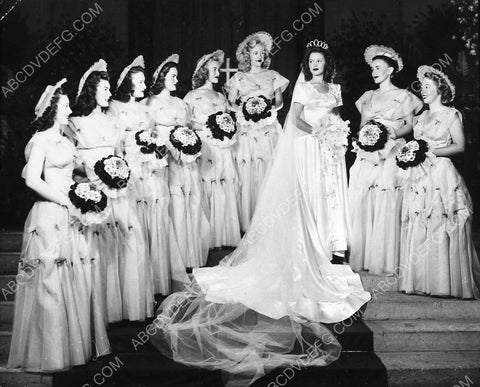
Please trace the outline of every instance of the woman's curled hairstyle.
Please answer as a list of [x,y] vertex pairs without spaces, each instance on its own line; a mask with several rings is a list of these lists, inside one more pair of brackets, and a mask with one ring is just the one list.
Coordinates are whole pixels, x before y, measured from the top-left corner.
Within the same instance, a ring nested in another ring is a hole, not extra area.
[[313,76],[309,68],[309,58],[311,54],[316,52],[320,53],[324,56],[325,60],[325,65],[323,78],[325,82],[331,83],[336,75],[336,69],[335,62],[333,56],[329,50],[321,48],[322,47],[313,46],[311,47],[307,47],[304,54],[304,57],[301,64],[301,69],[305,77],[305,81],[310,81],[313,77]]
[[79,96],[77,98],[75,103],[72,108],[72,116],[86,116],[90,114],[97,106],[96,97],[97,87],[101,80],[109,81],[109,76],[107,72],[103,71],[93,71],[88,77]]

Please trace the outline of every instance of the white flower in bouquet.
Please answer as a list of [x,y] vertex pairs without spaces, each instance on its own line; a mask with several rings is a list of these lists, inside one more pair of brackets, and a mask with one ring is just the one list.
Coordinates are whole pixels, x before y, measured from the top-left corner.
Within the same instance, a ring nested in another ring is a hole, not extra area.
[[263,112],[266,109],[267,105],[265,101],[261,98],[254,97],[249,99],[246,103],[245,107],[248,113],[251,114],[259,114]]
[[372,146],[376,144],[380,137],[381,132],[380,128],[376,125],[370,124],[366,124],[368,125],[363,126],[360,131],[359,134],[359,141],[364,145]]
[[224,113],[222,114],[217,116],[216,118],[216,122],[222,131],[226,132],[227,133],[231,133],[235,131],[236,129],[235,124],[230,114]]
[[106,160],[105,161],[105,171],[112,177],[118,177],[122,179],[125,179],[129,177],[129,168],[123,160],[119,158],[110,158]]
[[180,127],[176,129],[175,130],[173,134],[174,139],[181,143],[183,146],[194,145],[195,145],[197,141],[197,137],[196,135],[192,130],[187,127]]

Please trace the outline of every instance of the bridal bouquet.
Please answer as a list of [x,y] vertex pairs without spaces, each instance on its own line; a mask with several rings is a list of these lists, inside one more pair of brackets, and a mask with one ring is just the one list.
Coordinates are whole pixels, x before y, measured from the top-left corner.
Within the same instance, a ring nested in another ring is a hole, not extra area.
[[415,167],[419,165],[424,162],[427,156],[428,148],[427,141],[420,139],[410,141],[402,147],[399,151],[396,156],[396,162],[399,167],[405,170],[409,168]]
[[130,177],[130,169],[126,160],[120,157],[113,155],[109,155],[96,162],[94,166],[94,170],[100,179],[106,186],[108,188],[114,190],[118,190],[126,187]]
[[207,120],[206,125],[207,136],[214,145],[221,146],[229,146],[234,143],[235,140],[234,137],[237,131],[236,124],[236,118],[233,112],[228,113],[219,111],[219,112],[210,115]]
[[252,97],[248,98],[243,104],[242,109],[239,115],[238,120],[241,125],[246,125],[250,126],[261,127],[271,124],[276,120],[277,116],[276,110],[272,107],[272,103],[265,96],[261,95],[260,96]]
[[154,154],[158,159],[162,159],[166,156],[167,152],[166,151],[166,147],[163,141],[158,137],[154,137],[150,132],[145,130],[140,131],[136,132],[135,137],[137,145],[140,147],[140,151],[144,154]]
[[185,162],[193,162],[200,156],[202,143],[200,138],[196,132],[188,127],[180,126],[176,126],[170,131],[168,145],[173,157],[177,160],[179,159]]
[[356,145],[361,149],[368,152],[372,152],[384,149],[385,145],[389,138],[389,134],[388,130],[386,126],[380,123],[373,120],[370,120],[361,128],[358,135],[358,139],[356,141]]
[[107,196],[93,184],[89,182],[80,182],[72,185],[68,193],[69,198],[74,207],[75,208],[69,212],[73,217],[77,219],[84,225],[99,224],[106,220],[109,214],[106,210],[107,204]]
[[349,121],[344,121],[337,115],[330,113],[323,117],[314,128],[312,132],[312,135],[317,138],[319,142],[323,145],[324,150],[330,157],[334,163],[336,163],[341,160],[339,158],[344,156],[348,145],[348,136],[350,132],[349,127]]

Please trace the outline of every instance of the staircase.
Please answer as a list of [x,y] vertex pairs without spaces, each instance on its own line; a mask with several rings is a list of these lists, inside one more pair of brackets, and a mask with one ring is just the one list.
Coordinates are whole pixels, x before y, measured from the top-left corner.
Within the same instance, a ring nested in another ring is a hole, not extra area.
[[[480,385],[480,301],[474,301],[406,295],[398,292],[398,283],[395,277],[384,277],[361,273],[364,288],[372,292],[372,300],[368,305],[362,319],[355,319],[340,326],[345,327],[340,331],[334,330],[343,348],[342,356],[338,361],[327,367],[293,367],[282,370],[276,370],[258,381],[253,386],[275,387],[287,382],[289,386],[323,386],[408,387],[413,386],[436,387],[473,386]],[[113,324],[109,330],[109,336],[114,354],[100,358],[85,366],[75,368],[70,371],[52,374],[34,374],[5,368],[10,345],[13,316],[14,283],[21,243],[21,232],[0,232],[0,387],[17,387],[84,386],[89,385],[141,387],[152,386],[222,386],[222,378],[219,372],[205,371],[180,365],[162,356],[148,341],[147,326],[150,322]],[[226,253],[216,251],[211,254],[210,259],[216,261]],[[147,337],[146,343],[142,342],[141,337]]]

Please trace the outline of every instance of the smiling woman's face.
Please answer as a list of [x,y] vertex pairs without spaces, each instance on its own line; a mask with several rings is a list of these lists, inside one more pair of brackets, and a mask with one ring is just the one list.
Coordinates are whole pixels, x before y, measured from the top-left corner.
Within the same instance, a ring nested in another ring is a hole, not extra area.
[[98,84],[97,86],[96,95],[96,103],[101,107],[108,107],[109,105],[109,101],[112,94],[111,95],[110,88],[110,84],[108,80],[101,79]]

